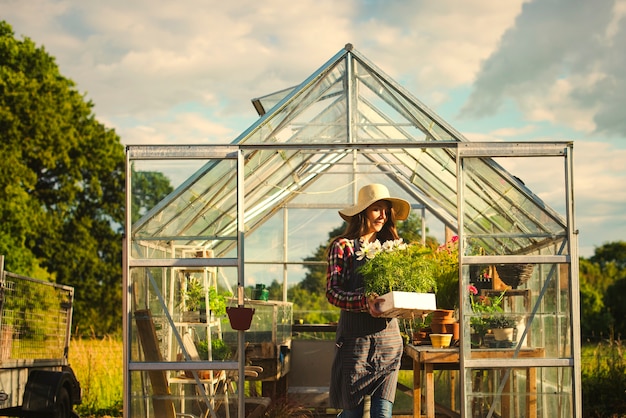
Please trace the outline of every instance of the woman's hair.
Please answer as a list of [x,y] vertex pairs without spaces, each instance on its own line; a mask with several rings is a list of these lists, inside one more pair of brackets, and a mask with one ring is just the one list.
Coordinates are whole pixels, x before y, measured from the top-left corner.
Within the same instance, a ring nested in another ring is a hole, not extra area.
[[[356,239],[366,234],[370,229],[370,222],[366,215],[366,209],[361,212],[351,217],[342,235],[336,238],[341,238]],[[387,202],[389,207],[386,209],[387,215],[387,220],[380,232],[376,233],[376,237],[381,243],[389,240],[400,239],[395,225],[395,211],[391,203]]]

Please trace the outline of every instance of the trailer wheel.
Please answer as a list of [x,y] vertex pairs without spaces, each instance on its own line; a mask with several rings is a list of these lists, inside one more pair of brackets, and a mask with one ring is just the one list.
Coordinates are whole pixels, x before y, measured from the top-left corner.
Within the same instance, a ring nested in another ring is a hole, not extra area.
[[69,395],[67,389],[63,387],[59,391],[59,393],[55,405],[55,411],[54,418],[71,418],[71,405]]

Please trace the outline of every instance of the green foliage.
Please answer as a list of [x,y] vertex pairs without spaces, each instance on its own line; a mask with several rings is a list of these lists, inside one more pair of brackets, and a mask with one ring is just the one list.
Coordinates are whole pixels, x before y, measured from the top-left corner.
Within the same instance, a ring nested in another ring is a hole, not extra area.
[[[76,287],[73,322],[77,333],[85,335],[118,333],[121,329],[122,230],[125,206],[125,161],[124,148],[115,132],[99,123],[92,112],[94,106],[76,88],[74,82],[61,75],[53,57],[29,39],[17,40],[10,25],[0,20],[0,155],[0,219],[0,253],[6,256],[5,269],[44,280],[51,280]],[[135,184],[141,192],[136,198],[133,217],[137,217],[172,190],[160,173],[136,174]]]
[[[405,242],[422,242],[421,234],[422,220],[416,212],[412,212],[405,221],[399,221],[396,226],[399,236],[402,237]],[[431,236],[426,235],[425,241],[425,245],[430,246],[437,246],[437,239]],[[429,229],[425,227],[426,233],[428,234]]]
[[226,301],[233,296],[231,292],[226,292],[218,293],[216,289],[210,287],[209,292],[209,308],[215,317],[221,317],[226,315]]
[[611,340],[607,343],[601,343],[594,347],[592,346],[583,347],[582,354],[582,392],[583,416],[597,418],[608,417],[626,417],[626,399],[624,395],[626,391],[626,360],[622,343],[618,340]]
[[624,294],[626,294],[626,278],[623,278],[616,281],[608,287],[607,291],[604,297],[604,304],[606,308],[606,313],[609,314],[612,320],[606,322],[613,326],[613,334],[621,337],[626,336],[626,305],[624,302]]
[[581,331],[583,336],[602,335],[610,335],[610,325],[612,322],[612,318],[605,308],[603,300],[603,294],[597,289],[592,286],[585,280],[581,280],[580,288],[581,310],[581,315],[583,319],[581,322]]
[[22,41],[15,40],[10,26],[1,21],[0,56],[0,148],[3,157],[0,161],[0,197],[3,222],[0,226],[0,236],[10,238],[1,250],[7,255],[7,269],[30,276],[40,265],[47,271],[45,279],[54,276],[57,282],[77,287],[74,324],[87,332],[112,332],[120,328],[121,321],[121,287],[121,231],[124,209],[124,149],[115,133],[97,122],[92,113],[92,106],[74,87],[73,82],[61,76],[53,58],[27,38]]
[[610,264],[614,264],[618,270],[622,270],[626,269],[626,241],[614,241],[616,242],[607,243],[595,249],[594,254],[589,260],[593,263],[597,263],[600,267],[604,268]]
[[429,292],[436,289],[437,283],[433,273],[432,249],[416,244],[412,244],[403,249],[381,252],[361,266],[360,271],[364,277],[366,294],[373,293],[380,295],[393,291],[415,292],[420,293]]
[[340,309],[332,305],[327,301],[325,293],[310,293],[298,286],[294,286],[288,290],[288,298],[294,305],[294,319],[302,319],[305,323],[314,324],[324,324],[338,321]]
[[205,300],[206,296],[205,289],[201,281],[195,278],[191,278],[186,282],[186,286],[181,293],[182,293],[182,298],[185,310],[190,311],[198,311],[202,305]]
[[502,314],[497,314],[489,317],[486,322],[487,326],[491,329],[500,328],[513,328],[517,326],[518,319],[514,317],[509,316]]
[[[212,358],[219,361],[224,360],[228,360],[232,359],[232,350],[230,346],[225,342],[221,339],[211,339],[212,354]],[[201,340],[196,342],[196,346],[200,359],[208,360],[208,342],[205,340]]]
[[214,287],[209,287],[208,292],[206,290],[200,279],[192,277],[186,282],[186,287],[181,293],[182,298],[184,305],[186,311],[202,311],[206,309],[206,301],[207,295],[209,300],[209,309],[215,317],[220,317],[226,315],[226,300],[232,296],[232,293],[228,292],[219,293]]
[[[297,286],[314,294],[325,293],[326,289],[327,254],[328,242],[326,242],[318,246],[314,254],[304,259],[307,262],[319,262],[319,264],[314,265],[310,264],[305,266],[305,269],[308,270],[304,278]],[[339,236],[345,228],[345,224],[342,224],[332,230],[329,234],[329,241],[334,237]]]
[[459,303],[459,282],[458,253],[458,238],[456,235],[453,239],[437,247],[433,245],[432,257],[433,259],[433,275],[437,283],[436,291],[437,307],[441,309],[446,309],[453,310],[457,308]]
[[168,178],[162,172],[146,171],[135,171],[134,163],[131,167],[132,209],[131,220],[133,224],[150,209],[157,205],[163,198],[173,191],[173,189]]
[[626,261],[625,257],[626,251],[626,242],[619,241],[606,244],[596,249],[594,255],[588,259],[581,258],[579,271],[581,310],[581,330],[584,338],[589,340],[612,335],[626,335],[626,309],[619,297],[624,292],[626,285]]

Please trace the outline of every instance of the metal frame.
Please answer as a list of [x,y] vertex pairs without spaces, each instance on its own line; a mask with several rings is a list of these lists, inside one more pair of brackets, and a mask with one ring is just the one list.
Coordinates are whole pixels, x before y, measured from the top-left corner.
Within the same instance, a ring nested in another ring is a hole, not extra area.
[[[461,370],[477,367],[502,367],[525,366],[548,367],[567,367],[572,369],[573,379],[573,404],[576,418],[582,416],[580,380],[580,303],[578,295],[578,264],[577,231],[574,223],[572,142],[471,143],[451,141],[425,141],[427,142],[393,143],[289,144],[190,145],[178,146],[127,146],[127,208],[131,203],[130,163],[134,160],[147,159],[161,160],[174,159],[237,159],[237,246],[239,250],[237,258],[194,259],[134,259],[129,256],[131,239],[126,236],[124,248],[124,301],[124,416],[128,417],[129,388],[127,381],[131,371],[148,370],[170,370],[184,368],[188,370],[237,368],[243,382],[243,361],[232,365],[221,363],[214,368],[210,363],[192,364],[187,362],[149,363],[130,363],[129,332],[131,328],[129,279],[130,269],[136,267],[237,267],[239,290],[245,286],[244,272],[246,261],[243,246],[246,233],[244,229],[246,194],[244,188],[245,181],[244,172],[246,153],[258,150],[318,151],[353,155],[355,162],[358,155],[378,154],[377,150],[425,149],[440,148],[456,155],[457,197],[457,213],[456,224],[439,214],[436,207],[428,207],[440,220],[457,232],[462,242],[465,233],[463,215],[465,202],[463,194],[464,186],[463,162],[465,158],[518,157],[564,157],[566,192],[566,237],[545,236],[545,240],[564,239],[567,245],[567,255],[548,255],[529,256],[517,255],[495,256],[460,256],[460,272],[466,265],[492,263],[516,263],[521,261],[541,264],[560,263],[570,264],[570,306],[572,354],[570,358],[556,359],[471,360],[465,350],[461,349]],[[408,184],[389,173],[389,178],[414,197],[422,197]],[[462,411],[465,407],[465,373],[461,373],[462,401]],[[132,236],[133,229],[128,209],[125,226]],[[240,331],[238,342],[241,353],[245,341],[244,332]],[[285,249],[282,259],[283,270],[289,263]],[[243,414],[243,391],[240,392],[240,410]],[[352,165],[353,180],[358,177],[356,166]],[[243,293],[238,291],[238,303],[243,305]],[[285,213],[284,234],[288,233]],[[282,207],[290,208],[288,201]]]

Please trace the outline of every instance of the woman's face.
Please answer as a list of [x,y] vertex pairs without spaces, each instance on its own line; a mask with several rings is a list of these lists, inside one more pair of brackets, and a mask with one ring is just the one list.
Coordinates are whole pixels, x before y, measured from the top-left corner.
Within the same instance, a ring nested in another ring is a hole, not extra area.
[[366,217],[370,228],[369,233],[375,233],[380,232],[384,225],[387,221],[387,213],[390,208],[390,204],[385,201],[377,201],[368,207],[365,212]]

